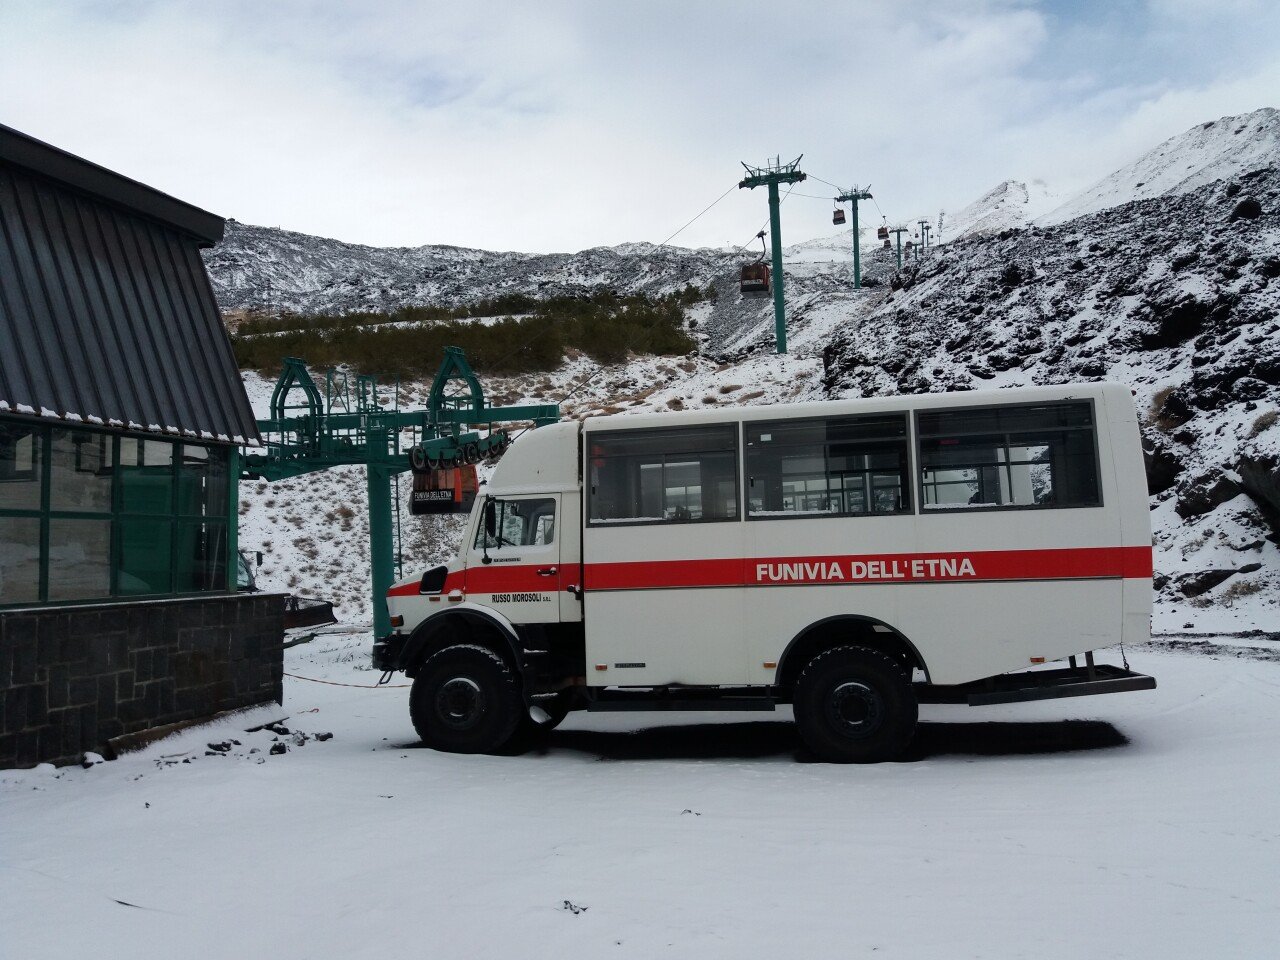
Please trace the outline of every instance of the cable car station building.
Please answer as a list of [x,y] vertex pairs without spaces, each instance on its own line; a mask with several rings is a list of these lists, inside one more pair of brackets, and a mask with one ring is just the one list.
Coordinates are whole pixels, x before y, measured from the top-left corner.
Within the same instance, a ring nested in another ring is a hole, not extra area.
[[114,737],[282,698],[282,596],[236,592],[238,444],[259,442],[255,423],[199,252],[222,239],[222,219],[0,124],[0,768],[79,760],[85,751],[107,752]]

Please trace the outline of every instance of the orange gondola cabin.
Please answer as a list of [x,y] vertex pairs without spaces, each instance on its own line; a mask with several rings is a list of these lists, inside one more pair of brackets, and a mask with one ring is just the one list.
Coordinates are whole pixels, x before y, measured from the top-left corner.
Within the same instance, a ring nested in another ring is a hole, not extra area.
[[770,275],[770,267],[761,261],[742,266],[740,277],[740,291],[743,297],[766,297],[771,294]]
[[413,474],[413,486],[410,499],[410,511],[412,515],[469,513],[473,506],[477,490],[477,476],[475,466],[470,463],[454,467],[441,467]]

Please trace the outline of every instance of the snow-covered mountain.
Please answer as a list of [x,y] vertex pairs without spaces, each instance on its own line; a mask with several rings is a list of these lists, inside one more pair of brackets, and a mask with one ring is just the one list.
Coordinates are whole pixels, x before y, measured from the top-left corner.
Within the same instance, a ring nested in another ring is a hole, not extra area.
[[1222,627],[1255,597],[1265,597],[1272,629],[1280,629],[1280,343],[1280,167],[1271,167],[1185,193],[1132,202],[1054,226],[953,241],[893,279],[893,290],[854,323],[836,329],[825,356],[827,396],[883,395],[1109,379],[1131,385],[1142,419],[1157,545],[1157,570],[1166,627],[1215,618]]
[[1167,140],[1139,158],[1036,220],[1041,225],[1056,224],[1131,201],[1184,193],[1209,184],[1280,163],[1280,111],[1268,106],[1250,113],[1203,123]]
[[1020,181],[1007,179],[967,206],[944,217],[940,243],[963,237],[998,233],[1003,230],[1022,227],[1052,208],[1061,199],[1041,180]]
[[[254,304],[251,294],[269,277],[277,305],[332,310],[393,303],[454,302],[509,292],[564,292],[594,285],[657,292],[713,282],[719,295],[690,309],[689,321],[700,342],[699,355],[678,359],[645,357],[603,369],[580,355],[549,374],[486,382],[498,402],[547,402],[571,395],[567,416],[819,398],[1105,379],[1131,384],[1142,417],[1157,545],[1158,625],[1220,629],[1258,625],[1280,632],[1280,158],[1244,150],[1247,160],[1223,179],[1138,200],[1128,199],[1119,173],[1103,210],[1054,225],[975,229],[986,215],[1030,204],[1012,184],[976,206],[971,229],[898,272],[894,253],[863,242],[864,290],[851,290],[850,233],[843,231],[785,249],[790,354],[774,355],[771,304],[736,295],[736,272],[743,254],[640,245],[544,256],[438,247],[380,250],[232,224],[225,244],[209,255],[215,283],[225,302]],[[245,489],[245,538],[274,542],[268,563],[292,578],[275,584],[323,595],[334,591],[324,571],[345,569],[344,614],[362,615],[365,559],[343,546],[362,529],[364,489],[357,470],[326,475],[326,500],[350,505],[352,537],[333,537],[332,522],[317,517],[311,483]],[[437,560],[450,549],[451,531],[433,527],[405,536],[414,563]],[[1169,148],[1163,155],[1177,170],[1146,167],[1153,182],[1185,184],[1190,147]],[[1273,129],[1276,111],[1258,111],[1244,130]],[[1216,137],[1233,137],[1241,122],[1218,121]],[[284,522],[303,533],[281,539],[270,532]],[[409,402],[425,396],[426,384],[408,384]],[[256,396],[269,396],[269,386],[250,378]]]
[[339,313],[360,310],[388,310],[411,305],[450,305],[514,293],[558,295],[604,286],[621,292],[667,293],[691,282],[700,286],[737,265],[742,257],[719,251],[630,243],[610,248],[594,248],[571,254],[533,254],[489,251],[441,245],[393,248],[372,247],[282,230],[228,221],[223,241],[204,255],[216,296],[223,311],[251,308],[281,309],[302,313]]

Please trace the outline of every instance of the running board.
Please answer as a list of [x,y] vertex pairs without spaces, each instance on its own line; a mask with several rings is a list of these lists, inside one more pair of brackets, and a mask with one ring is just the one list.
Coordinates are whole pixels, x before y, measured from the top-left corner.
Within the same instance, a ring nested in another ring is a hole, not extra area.
[[1156,689],[1156,680],[1152,677],[1110,665],[1090,665],[1021,673],[1005,674],[965,684],[949,685],[914,684],[919,703],[955,703],[976,706]]

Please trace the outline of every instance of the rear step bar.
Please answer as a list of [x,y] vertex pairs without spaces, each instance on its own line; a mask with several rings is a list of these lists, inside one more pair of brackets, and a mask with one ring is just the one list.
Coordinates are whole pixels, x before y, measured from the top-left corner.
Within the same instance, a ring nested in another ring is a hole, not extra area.
[[1007,674],[959,685],[935,685],[920,683],[914,685],[918,701],[922,703],[955,703],[976,706],[1155,689],[1157,683],[1153,677],[1110,665],[1090,663],[1086,666]]

